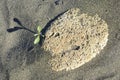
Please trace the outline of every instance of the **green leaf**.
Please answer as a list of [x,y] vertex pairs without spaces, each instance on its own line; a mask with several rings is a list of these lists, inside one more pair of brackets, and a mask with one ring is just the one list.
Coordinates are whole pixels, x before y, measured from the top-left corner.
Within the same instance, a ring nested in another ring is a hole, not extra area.
[[40,33],[42,29],[41,26],[38,26],[37,29],[38,33]]
[[34,44],[38,44],[40,41],[40,36],[37,36],[34,41]]

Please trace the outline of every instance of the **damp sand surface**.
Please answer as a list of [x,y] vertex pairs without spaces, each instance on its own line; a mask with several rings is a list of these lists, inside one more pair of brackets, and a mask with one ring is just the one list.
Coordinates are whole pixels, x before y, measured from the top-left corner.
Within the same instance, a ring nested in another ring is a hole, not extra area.
[[[119,18],[120,12],[120,1],[118,0],[108,0],[110,1],[104,0],[53,0],[15,0],[17,1],[9,0],[0,0],[0,53],[0,80],[53,80],[106,80],[119,80],[120,78],[120,61],[119,63],[120,57],[120,22],[120,16]],[[36,47],[30,51],[26,51],[29,47],[33,45],[32,43],[34,39],[32,34],[23,30],[14,32],[15,33],[10,33],[6,32],[6,29],[11,28],[15,27],[13,26],[18,26],[14,21],[13,23],[13,18],[17,18],[28,28],[32,30],[36,29],[36,25],[40,25],[44,28],[45,27],[46,28],[51,25],[50,24],[56,20],[56,17],[63,13],[71,8],[75,8],[74,7],[80,8],[81,12],[84,13],[88,14],[89,16],[93,16],[96,14],[107,23],[109,32],[108,40],[107,44],[101,52],[93,59],[89,62],[76,69],[68,71],[64,71],[66,70],[56,72],[56,71],[52,70],[48,63],[48,60],[51,59],[50,53],[43,50],[38,47]]]

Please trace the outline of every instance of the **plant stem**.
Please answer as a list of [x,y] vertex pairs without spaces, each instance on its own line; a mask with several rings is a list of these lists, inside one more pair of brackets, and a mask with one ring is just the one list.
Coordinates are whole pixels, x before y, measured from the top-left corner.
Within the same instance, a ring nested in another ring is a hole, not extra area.
[[34,34],[35,34],[37,33],[33,31],[23,26],[22,25],[23,29],[24,29]]
[[37,33],[27,28],[23,28],[26,30],[34,34],[35,34]]

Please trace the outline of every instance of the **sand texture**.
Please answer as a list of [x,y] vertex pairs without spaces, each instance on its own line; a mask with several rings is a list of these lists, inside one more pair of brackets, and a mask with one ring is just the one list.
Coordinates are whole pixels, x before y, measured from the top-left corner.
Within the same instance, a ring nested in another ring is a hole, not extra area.
[[53,59],[49,62],[51,65],[53,70],[58,71],[62,70],[64,69],[69,70],[77,68],[81,66],[92,59],[93,58],[102,50],[107,43],[108,39],[108,27],[106,22],[96,15],[92,17],[93,16],[88,16],[87,14],[81,13],[79,8],[72,8],[56,19],[51,25],[47,31],[45,40],[43,45],[44,49],[51,52],[52,53]]
[[[120,0],[0,0],[0,80],[120,80]],[[6,30],[11,29],[15,27],[20,27],[21,25],[16,22],[15,19],[18,19],[23,26],[31,30],[36,32],[36,29],[38,25],[43,28],[42,33],[47,37],[41,39],[41,45],[33,45],[34,39],[34,34],[23,29],[17,30],[11,33]]]

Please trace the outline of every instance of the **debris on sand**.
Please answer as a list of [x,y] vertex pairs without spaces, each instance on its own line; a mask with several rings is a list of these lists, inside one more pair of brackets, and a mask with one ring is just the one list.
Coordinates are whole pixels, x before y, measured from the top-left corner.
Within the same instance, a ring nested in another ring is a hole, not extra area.
[[50,26],[46,33],[46,37],[44,42],[43,44],[43,48],[46,50],[51,52],[53,57],[49,62],[49,63],[52,67],[52,69],[56,71],[60,71],[66,69],[64,70],[69,70],[77,68],[81,66],[92,59],[98,54],[99,54],[102,49],[103,49],[106,44],[108,40],[108,27],[107,23],[103,20],[97,15],[93,16],[89,16],[88,14],[82,13],[81,12],[79,8],[72,8],[56,19]]

